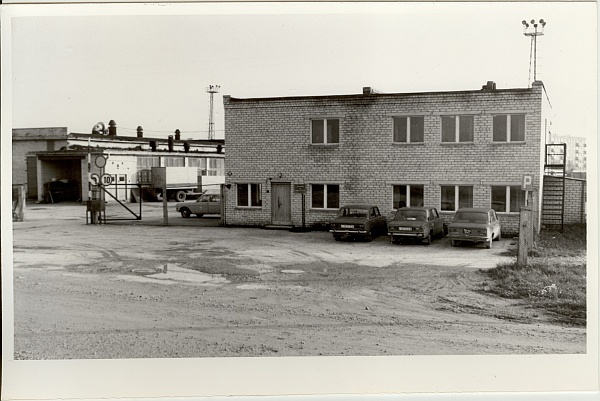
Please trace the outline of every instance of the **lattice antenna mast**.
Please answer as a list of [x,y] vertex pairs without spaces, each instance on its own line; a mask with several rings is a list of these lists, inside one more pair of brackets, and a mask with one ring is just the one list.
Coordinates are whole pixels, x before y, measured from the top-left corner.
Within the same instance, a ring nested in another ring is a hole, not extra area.
[[210,85],[206,88],[206,92],[210,94],[210,101],[209,120],[208,135],[208,139],[210,140],[214,139],[214,102],[213,104],[214,99],[213,98],[215,93],[218,93],[220,89],[220,85]]
[[537,36],[541,36],[544,35],[544,29],[546,22],[541,18],[538,23],[532,19],[529,23],[523,19],[522,23],[523,27],[525,36],[531,36],[531,47],[534,51],[532,53],[530,49],[530,62],[529,83],[531,83],[531,65],[533,60],[534,82],[537,81]]

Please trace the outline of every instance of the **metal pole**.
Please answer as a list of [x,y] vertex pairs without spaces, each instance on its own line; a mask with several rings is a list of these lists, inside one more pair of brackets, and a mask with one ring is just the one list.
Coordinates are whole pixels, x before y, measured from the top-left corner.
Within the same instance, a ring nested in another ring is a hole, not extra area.
[[167,190],[166,186],[163,186],[162,190],[163,200],[163,223],[165,226],[168,225],[168,214],[167,195]]

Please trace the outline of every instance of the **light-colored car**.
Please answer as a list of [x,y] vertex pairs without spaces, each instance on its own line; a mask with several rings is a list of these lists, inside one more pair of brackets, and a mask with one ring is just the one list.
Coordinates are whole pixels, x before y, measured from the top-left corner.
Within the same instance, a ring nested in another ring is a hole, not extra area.
[[436,208],[430,207],[405,207],[397,210],[393,219],[388,224],[388,234],[392,243],[396,243],[403,239],[407,239],[420,240],[425,244],[429,245],[434,237],[442,237],[445,235],[444,222],[440,216]]
[[361,204],[347,205],[340,208],[338,212],[338,217],[330,222],[330,231],[333,235],[334,239],[339,241],[344,237],[361,237],[370,242],[376,235],[385,235],[387,231],[387,225],[386,218],[382,216],[377,206]]
[[451,241],[451,246],[455,246],[460,241],[465,241],[477,243],[483,243],[488,250],[492,247],[492,241],[501,239],[501,225],[494,209],[478,208],[461,208],[456,213],[453,222],[448,225],[448,236]]
[[206,214],[221,214],[221,196],[218,194],[202,194],[197,200],[193,201],[181,202],[176,204],[176,211],[180,212],[182,217],[189,218],[192,214],[196,214],[199,218]]

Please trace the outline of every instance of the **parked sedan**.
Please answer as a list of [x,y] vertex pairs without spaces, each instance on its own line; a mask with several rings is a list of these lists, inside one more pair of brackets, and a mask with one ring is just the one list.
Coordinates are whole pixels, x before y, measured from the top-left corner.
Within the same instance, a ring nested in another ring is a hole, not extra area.
[[203,194],[195,201],[180,202],[176,204],[176,211],[180,212],[183,218],[189,218],[192,214],[196,214],[199,218],[206,214],[221,214],[221,197],[217,194]]
[[492,245],[492,240],[501,240],[501,224],[497,217],[495,210],[491,209],[463,208],[457,211],[453,221],[448,227],[448,236],[451,240],[451,246],[455,246],[460,241],[466,241],[476,243],[484,243],[486,248],[490,249]]
[[334,239],[338,241],[345,237],[361,237],[370,242],[375,236],[387,233],[387,227],[386,218],[381,215],[377,206],[371,205],[358,204],[344,206],[339,209],[338,217],[330,222],[330,231],[333,235]]
[[422,241],[425,244],[429,245],[434,237],[443,237],[445,233],[443,220],[440,216],[436,208],[430,207],[405,207],[397,210],[393,220],[388,223],[388,234],[392,243],[396,243],[401,239],[410,239]]

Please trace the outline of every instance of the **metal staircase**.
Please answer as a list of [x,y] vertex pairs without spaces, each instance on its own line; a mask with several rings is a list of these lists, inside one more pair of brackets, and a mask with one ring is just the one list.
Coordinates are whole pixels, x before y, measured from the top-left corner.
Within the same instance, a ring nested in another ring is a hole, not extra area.
[[544,177],[542,207],[542,228],[548,229],[563,230],[564,224],[565,181],[567,152],[566,144],[547,144],[546,149],[544,169]]

